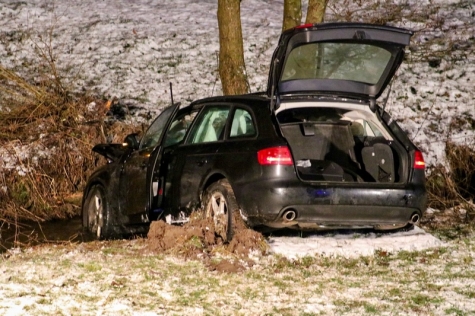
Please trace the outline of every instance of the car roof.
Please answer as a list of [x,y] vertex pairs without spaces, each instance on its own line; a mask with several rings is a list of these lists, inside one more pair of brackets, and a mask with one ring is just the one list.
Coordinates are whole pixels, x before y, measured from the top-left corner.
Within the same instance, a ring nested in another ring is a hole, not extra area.
[[254,93],[238,95],[216,96],[199,99],[192,102],[189,106],[195,108],[199,108],[207,104],[212,103],[243,103],[247,105],[266,106],[269,102],[269,98],[263,91],[258,93]]

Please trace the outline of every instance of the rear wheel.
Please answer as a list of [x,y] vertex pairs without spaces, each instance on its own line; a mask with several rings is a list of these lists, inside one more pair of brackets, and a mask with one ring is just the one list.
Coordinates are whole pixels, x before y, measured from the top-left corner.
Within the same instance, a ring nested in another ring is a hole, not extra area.
[[215,233],[221,237],[224,241],[229,242],[232,238],[233,234],[232,219],[232,215],[238,208],[234,193],[229,183],[226,179],[223,179],[210,185],[206,191],[204,196],[203,203],[205,208],[204,211],[206,218],[212,218],[214,223]]
[[103,239],[107,237],[109,232],[108,213],[108,203],[105,194],[105,188],[101,185],[94,185],[89,191],[84,204],[83,209],[84,222],[87,226],[87,230],[93,234],[95,239]]

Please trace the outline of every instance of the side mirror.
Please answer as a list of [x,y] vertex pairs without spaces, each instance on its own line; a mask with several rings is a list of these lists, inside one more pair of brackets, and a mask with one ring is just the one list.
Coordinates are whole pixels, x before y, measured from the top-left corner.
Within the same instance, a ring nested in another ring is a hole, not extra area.
[[134,150],[137,150],[139,147],[139,142],[138,135],[137,133],[133,133],[128,135],[127,135],[124,140],[124,146],[126,146]]

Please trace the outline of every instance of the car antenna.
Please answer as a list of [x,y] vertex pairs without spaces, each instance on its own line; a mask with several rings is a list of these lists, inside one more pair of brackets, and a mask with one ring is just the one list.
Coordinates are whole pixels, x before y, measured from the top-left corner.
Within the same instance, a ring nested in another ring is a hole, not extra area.
[[172,86],[172,82],[170,82],[169,85],[170,85],[170,89],[171,103],[172,107],[174,104],[173,93]]
[[[171,106],[175,105],[173,95],[172,84],[172,82],[169,83],[170,87],[170,92],[171,102]],[[180,103],[179,101],[176,105],[179,106],[180,104]]]

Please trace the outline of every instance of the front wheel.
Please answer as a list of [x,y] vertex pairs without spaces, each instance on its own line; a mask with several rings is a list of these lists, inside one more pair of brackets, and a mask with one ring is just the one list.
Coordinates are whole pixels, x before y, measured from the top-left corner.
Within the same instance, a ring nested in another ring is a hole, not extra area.
[[106,238],[109,232],[108,219],[108,204],[105,193],[104,187],[101,185],[94,185],[89,191],[86,198],[85,202],[83,206],[83,212],[84,224],[86,225],[86,229],[93,234],[95,239],[102,239]]
[[226,242],[231,241],[233,234],[232,219],[232,215],[238,208],[234,193],[229,183],[225,178],[210,185],[205,192],[203,201],[204,207],[204,211],[206,218],[212,218],[215,226],[215,233],[219,236]]

